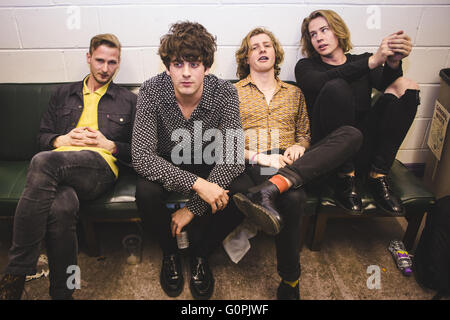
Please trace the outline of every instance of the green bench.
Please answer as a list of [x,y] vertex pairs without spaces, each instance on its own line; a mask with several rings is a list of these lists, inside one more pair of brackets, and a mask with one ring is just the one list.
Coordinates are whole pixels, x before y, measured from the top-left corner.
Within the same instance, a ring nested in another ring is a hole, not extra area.
[[[0,219],[13,219],[16,206],[25,185],[27,169],[32,156],[38,152],[36,137],[39,129],[40,119],[47,106],[52,92],[58,84],[54,83],[34,83],[30,84],[0,84],[0,103],[2,114],[0,118]],[[100,253],[94,225],[99,222],[125,222],[140,221],[135,201],[136,175],[132,169],[121,167],[120,176],[114,188],[98,199],[88,202],[82,202],[80,208],[80,220],[84,230],[85,240],[90,255],[99,255]],[[395,187],[401,195],[407,208],[408,229],[405,235],[405,240],[415,239],[422,217],[434,200],[434,196],[424,188],[421,182],[397,161],[391,173]],[[301,223],[302,227],[302,243],[312,224],[312,237],[310,246],[314,250],[318,250],[322,241],[327,219],[331,217],[346,216],[335,204],[331,196],[324,191],[321,196],[309,193],[305,211],[313,214],[312,219],[306,216]],[[372,199],[365,197],[364,202],[371,216],[381,214],[374,205]],[[173,194],[167,204],[176,205],[187,200],[184,196]],[[123,86],[136,93],[139,85],[133,84]],[[410,241],[406,245],[411,246]]]

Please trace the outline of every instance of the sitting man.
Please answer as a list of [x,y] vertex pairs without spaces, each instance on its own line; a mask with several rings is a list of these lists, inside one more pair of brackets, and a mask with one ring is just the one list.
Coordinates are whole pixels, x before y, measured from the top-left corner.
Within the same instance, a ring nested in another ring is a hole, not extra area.
[[[387,177],[400,146],[414,120],[419,102],[419,87],[415,81],[402,77],[402,60],[408,56],[412,48],[411,39],[402,30],[385,37],[375,53],[353,54],[347,53],[351,48],[350,33],[343,19],[333,10],[316,10],[303,20],[301,31],[302,52],[307,58],[301,59],[294,68],[298,86],[304,91],[311,122],[312,141],[318,141],[339,126],[348,125],[357,127],[364,134],[364,142],[356,157],[347,161],[342,166],[342,174],[335,184],[335,197],[337,202],[351,214],[361,214],[363,210],[361,198],[356,182],[358,176],[366,182],[379,208],[393,216],[404,215],[404,208],[398,196],[391,190]],[[371,104],[372,87],[384,92],[372,108]]]
[[309,123],[304,96],[299,88],[279,80],[280,66],[284,57],[284,51],[275,36],[269,31],[262,28],[256,28],[248,33],[236,54],[238,67],[237,74],[241,80],[235,84],[239,95],[242,124],[246,134],[245,148],[245,158],[247,162],[245,173],[252,182],[246,192],[234,194],[234,200],[238,207],[249,219],[268,234],[275,234],[278,269],[281,280],[277,293],[277,299],[299,299],[299,289],[300,265],[299,261],[300,229],[300,217],[304,212],[306,197],[304,190],[305,184],[335,169],[348,158],[354,156],[362,141],[362,136],[358,129],[348,126],[339,128],[309,149]]
[[[134,168],[140,176],[137,183],[136,199],[146,232],[156,234],[163,253],[163,258],[160,279],[161,286],[168,296],[175,297],[181,294],[185,282],[175,236],[186,230],[189,234],[190,270],[190,289],[194,299],[210,299],[214,288],[214,279],[207,260],[209,255],[235,227],[241,223],[243,216],[228,197],[234,193],[232,181],[244,171],[243,146],[244,142],[239,109],[238,95],[233,85],[210,74],[209,70],[213,62],[216,45],[214,37],[199,23],[183,22],[173,25],[161,40],[159,54],[167,70],[144,82],[139,91],[136,120],[132,140],[132,155]],[[166,208],[165,201],[172,191],[189,195],[189,199],[184,207],[172,213]]]
[[135,111],[136,96],[129,91],[114,84],[112,80],[120,65],[121,46],[117,37],[111,34],[100,34],[91,39],[87,60],[91,72],[83,81],[62,85],[53,93],[47,110],[42,117],[38,140],[41,151],[32,158],[28,172],[26,185],[15,212],[12,247],[9,252],[9,261],[4,275],[0,281],[0,299],[20,299],[23,291],[26,275],[36,274],[36,266],[40,252],[40,242],[45,239],[50,271],[50,296],[54,299],[72,299],[73,290],[67,287],[67,267],[73,265],[77,265],[77,242],[76,227],[80,200],[90,200],[98,197],[113,186],[118,176],[117,160],[126,163],[131,163],[130,144]]

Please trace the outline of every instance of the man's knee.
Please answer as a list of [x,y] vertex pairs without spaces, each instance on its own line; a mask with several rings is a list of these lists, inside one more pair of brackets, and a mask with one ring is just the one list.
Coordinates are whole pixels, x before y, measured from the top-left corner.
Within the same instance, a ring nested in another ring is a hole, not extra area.
[[343,96],[347,97],[352,95],[352,91],[350,86],[346,80],[340,78],[336,78],[328,81],[324,84],[320,92],[321,95],[325,95],[335,99],[337,97]]
[[338,129],[339,131],[340,129],[340,133],[344,135],[345,137],[344,141],[347,143],[348,147],[352,149],[354,153],[358,152],[362,144],[363,140],[363,135],[360,130],[352,126],[343,126]]
[[237,193],[247,193],[249,189],[255,185],[251,179],[247,172],[244,172],[232,181],[229,187],[229,191],[228,195],[231,196]]
[[385,93],[389,93],[394,95],[398,98],[399,98],[404,95],[405,91],[409,89],[414,90],[419,90],[419,86],[415,81],[408,78],[402,77],[398,77],[385,91]]
[[40,152],[33,156],[30,162],[30,170],[41,170],[50,165],[52,161],[51,159],[53,158],[56,153],[51,151],[42,151],[44,152]]

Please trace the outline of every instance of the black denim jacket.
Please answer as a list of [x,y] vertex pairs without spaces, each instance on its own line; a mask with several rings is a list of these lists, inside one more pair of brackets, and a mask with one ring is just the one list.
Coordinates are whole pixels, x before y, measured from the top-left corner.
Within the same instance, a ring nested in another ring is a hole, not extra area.
[[[136,107],[136,95],[131,92],[127,89],[119,86],[111,82],[106,92],[100,100],[98,107],[98,125],[99,129],[106,138],[115,142],[117,149],[117,153],[113,155],[123,163],[129,165],[131,162],[131,150],[130,145]],[[54,149],[53,142],[56,137],[66,134],[76,127],[79,121],[84,107],[82,91],[83,85],[83,81],[74,83],[64,84],[58,87],[52,95],[47,110],[42,116],[38,138],[39,147],[41,151],[50,150]]]

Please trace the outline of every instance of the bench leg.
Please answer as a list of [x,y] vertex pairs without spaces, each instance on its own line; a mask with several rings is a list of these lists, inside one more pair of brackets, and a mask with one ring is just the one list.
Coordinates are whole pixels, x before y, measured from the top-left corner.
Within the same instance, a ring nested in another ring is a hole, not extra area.
[[310,249],[313,251],[320,251],[321,249],[322,244],[325,231],[327,222],[327,214],[323,213],[317,213],[315,218],[315,222],[313,227],[313,231],[311,240]]
[[94,222],[88,217],[82,217],[81,220],[84,231],[86,246],[87,244],[88,255],[92,257],[99,256],[100,254],[100,250],[98,241],[95,234],[94,226]]
[[413,214],[408,217],[408,224],[403,238],[403,242],[407,251],[411,251],[413,249],[417,235],[423,219],[424,213],[424,212],[421,213]]

